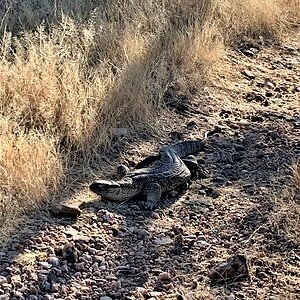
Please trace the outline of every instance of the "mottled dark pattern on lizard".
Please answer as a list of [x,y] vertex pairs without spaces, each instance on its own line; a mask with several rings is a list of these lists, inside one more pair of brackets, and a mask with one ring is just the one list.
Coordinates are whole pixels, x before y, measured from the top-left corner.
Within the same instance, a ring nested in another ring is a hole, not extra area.
[[161,193],[170,191],[188,182],[191,177],[191,170],[197,162],[196,158],[191,155],[203,149],[205,144],[203,140],[197,141],[187,141],[164,147],[160,151],[158,156],[151,156],[138,164],[136,169],[126,174],[126,168],[119,168],[118,173],[123,176],[119,181],[104,180],[97,180],[90,185],[90,190],[100,195],[105,199],[112,200],[125,200],[130,199],[138,195],[142,195],[146,196],[146,208],[154,208],[161,197]]

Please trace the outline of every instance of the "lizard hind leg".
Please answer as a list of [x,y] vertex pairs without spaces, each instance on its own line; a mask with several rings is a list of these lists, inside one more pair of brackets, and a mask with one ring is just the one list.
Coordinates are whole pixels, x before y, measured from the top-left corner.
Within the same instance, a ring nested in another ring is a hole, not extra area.
[[187,166],[191,173],[191,179],[201,179],[206,178],[208,174],[207,173],[203,167],[199,164],[196,157],[192,155],[190,155],[183,159],[182,160],[186,166]]
[[123,178],[124,176],[128,174],[130,170],[129,169],[126,165],[122,164],[120,164],[119,166],[118,164],[116,171],[117,171],[117,175],[119,179]]
[[162,192],[161,186],[157,183],[153,183],[153,182],[147,184],[144,190],[145,196],[146,194],[146,199],[145,208],[151,210],[157,207],[158,202],[161,198]]

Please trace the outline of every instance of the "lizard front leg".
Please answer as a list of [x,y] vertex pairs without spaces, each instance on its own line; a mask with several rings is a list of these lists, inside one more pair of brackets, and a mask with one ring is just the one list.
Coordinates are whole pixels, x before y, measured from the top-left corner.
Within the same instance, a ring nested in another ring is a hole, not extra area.
[[161,198],[162,192],[161,186],[157,183],[153,183],[153,182],[147,184],[144,189],[144,194],[146,195],[146,199],[145,208],[147,209],[151,209],[151,210],[157,207],[158,202]]

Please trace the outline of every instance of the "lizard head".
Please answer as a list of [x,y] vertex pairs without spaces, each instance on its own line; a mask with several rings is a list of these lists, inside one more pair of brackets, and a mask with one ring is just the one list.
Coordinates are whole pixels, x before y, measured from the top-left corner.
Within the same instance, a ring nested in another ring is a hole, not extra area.
[[95,193],[102,196],[102,197],[110,199],[109,198],[109,196],[113,196],[118,194],[120,190],[120,184],[114,181],[104,180],[96,180],[89,186],[90,190]]
[[117,181],[103,180],[97,180],[92,183],[89,187],[91,191],[97,194],[102,196],[104,198],[110,200],[124,200],[129,198],[136,194],[134,192],[132,195],[132,190],[134,190],[130,187],[132,186],[131,180],[126,181],[126,180],[115,182]]

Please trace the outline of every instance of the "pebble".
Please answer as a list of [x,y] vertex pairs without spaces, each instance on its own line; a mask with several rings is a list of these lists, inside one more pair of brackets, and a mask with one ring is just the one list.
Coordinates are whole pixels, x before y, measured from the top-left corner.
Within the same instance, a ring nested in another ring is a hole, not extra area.
[[247,50],[243,51],[244,54],[249,57],[253,57],[254,56],[254,52],[250,50]]
[[260,159],[264,157],[265,155],[265,154],[264,150],[260,149],[257,151],[256,157]]
[[89,247],[88,250],[88,251],[91,255],[95,255],[97,252],[98,251],[94,248]]
[[173,241],[170,237],[166,236],[163,236],[159,237],[155,239],[155,243],[158,245],[167,245],[172,243]]
[[14,291],[13,294],[14,298],[17,298],[19,300],[23,300],[24,298],[24,296],[22,292],[18,291]]
[[0,276],[0,284],[7,283],[8,282],[6,277],[2,276]]
[[47,262],[41,262],[39,263],[42,268],[46,269],[50,269],[51,268],[51,264]]
[[47,294],[45,296],[44,294],[43,300],[54,300],[55,299],[54,296]]
[[34,285],[30,285],[29,288],[29,289],[32,295],[33,294],[38,294],[38,290]]
[[150,214],[151,218],[155,219],[159,219],[160,217],[158,213],[156,212],[151,212]]
[[94,261],[96,262],[100,262],[100,263],[104,262],[104,258],[101,256],[95,255],[93,258]]
[[12,285],[8,283],[4,283],[2,284],[2,288],[6,293],[6,291],[10,291],[12,287]]
[[166,280],[171,280],[171,277],[169,273],[167,272],[163,272],[158,275],[158,279],[163,281]]
[[104,297],[100,297],[100,300],[112,300],[112,298],[107,296],[102,296]]
[[10,296],[7,294],[3,294],[5,295],[0,295],[0,300],[10,300]]
[[113,131],[114,135],[116,135],[118,137],[123,137],[128,136],[128,135],[129,132],[127,128],[123,127],[116,127],[118,128],[114,128]]
[[60,288],[60,285],[57,283],[53,283],[52,286],[51,291],[54,292],[58,292]]
[[29,300],[38,300],[38,297],[35,295],[31,295],[26,299]]
[[62,265],[60,269],[61,269],[62,272],[68,272],[69,270],[68,266],[66,265]]
[[58,267],[60,265],[60,261],[58,257],[49,257],[48,262],[50,264],[55,267]]
[[249,78],[250,79],[254,79],[256,76],[249,70],[245,70],[247,69],[243,70],[242,69],[242,74]]
[[47,280],[47,275],[43,274],[39,274],[38,276],[38,280],[39,282],[43,282]]
[[221,194],[221,192],[217,189],[213,189],[211,193],[211,197],[215,199],[216,198],[218,198]]
[[266,88],[267,87],[270,89],[274,89],[275,87],[273,83],[268,81],[266,84]]
[[231,294],[227,296],[226,295],[225,300],[235,300],[235,298],[234,294]]
[[81,271],[85,269],[85,262],[81,262],[83,263],[76,263],[74,266],[75,270],[77,271]]

